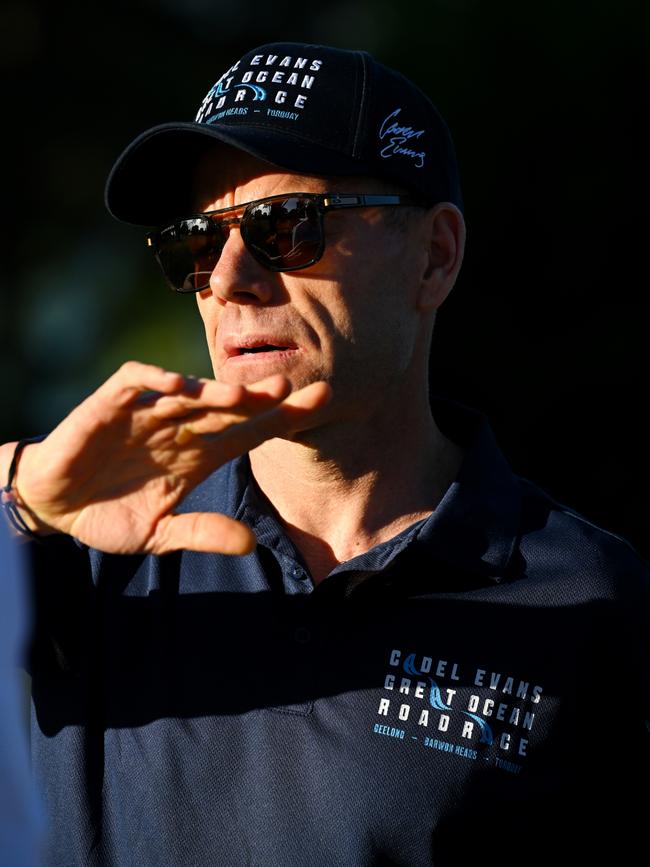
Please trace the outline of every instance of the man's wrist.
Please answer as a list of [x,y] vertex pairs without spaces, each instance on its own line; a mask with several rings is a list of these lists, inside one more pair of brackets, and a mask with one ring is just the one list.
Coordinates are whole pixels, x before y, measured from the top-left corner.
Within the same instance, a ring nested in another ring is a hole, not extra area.
[[17,472],[20,459],[24,449],[29,446],[41,442],[45,436],[23,438],[17,442],[5,444],[0,451],[0,479],[4,479],[4,483],[0,489],[0,503],[4,517],[13,535],[25,538],[39,539],[40,535],[47,534],[48,529],[38,518],[21,495],[17,485]]

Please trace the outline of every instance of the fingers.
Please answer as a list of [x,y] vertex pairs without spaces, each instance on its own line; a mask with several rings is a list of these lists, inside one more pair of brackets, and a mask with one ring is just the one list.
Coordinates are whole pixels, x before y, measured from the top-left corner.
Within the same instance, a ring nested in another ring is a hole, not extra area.
[[174,441],[177,445],[203,446],[211,441],[218,447],[220,459],[224,461],[250,450],[268,439],[277,437],[290,438],[299,431],[308,429],[318,423],[320,409],[328,403],[332,391],[325,382],[317,382],[295,392],[272,408],[259,403],[248,416],[220,410],[197,413],[185,417],[175,430]]
[[322,381],[311,384],[293,393],[275,408],[263,416],[259,431],[265,440],[271,437],[290,437],[299,432],[316,426],[322,419],[321,411],[329,402],[332,396],[332,391],[329,385]]
[[290,418],[294,412],[310,411],[321,408],[327,404],[331,397],[331,389],[329,385],[322,381],[311,383],[311,384],[290,394],[283,402],[280,408],[281,414],[284,413]]
[[94,394],[108,399],[113,403],[124,405],[130,402],[138,395],[145,390],[169,394],[180,391],[187,386],[188,378],[179,373],[165,370],[160,367],[135,361],[128,361],[123,364]]
[[143,393],[156,394],[168,394],[181,391],[186,387],[187,380],[182,374],[164,370],[157,366],[131,361],[124,364],[93,393],[75,408],[59,427],[65,431],[67,419],[73,419],[76,426],[81,430],[92,430],[112,422],[116,416]]
[[170,419],[181,418],[190,413],[205,409],[231,413],[242,420],[250,415],[266,411],[288,396],[291,390],[289,381],[281,375],[275,375],[250,386],[232,385],[210,381],[200,381],[199,388],[190,393],[184,392],[177,394],[159,396],[152,404],[152,414],[156,419]]
[[[222,459],[227,460],[249,451],[269,439],[277,437],[290,438],[297,433],[317,425],[321,416],[320,411],[328,402],[331,396],[331,388],[324,382],[315,382],[292,394],[272,410],[235,425],[215,435]],[[202,428],[211,422],[207,417],[191,424],[192,432],[204,434],[204,439],[209,438],[210,432]]]
[[234,555],[242,555],[250,553],[256,546],[255,536],[247,526],[233,519],[219,513],[190,513],[178,515],[167,515],[158,522],[155,533],[150,544],[149,553],[164,554],[178,550],[187,550]]
[[202,410],[214,410],[222,413],[221,422],[222,427],[245,420],[253,415],[265,412],[285,398],[290,393],[290,384],[285,376],[275,375],[248,387],[183,376],[179,373],[167,371],[157,366],[131,361],[125,364],[71,414],[83,418],[82,428],[90,429],[110,423],[125,410],[134,410],[147,430],[160,421],[179,419]]

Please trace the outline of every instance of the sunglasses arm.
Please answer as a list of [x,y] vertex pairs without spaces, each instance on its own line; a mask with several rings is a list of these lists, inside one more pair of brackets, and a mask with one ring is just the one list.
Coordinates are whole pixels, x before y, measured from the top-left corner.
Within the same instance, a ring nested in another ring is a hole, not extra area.
[[323,206],[325,210],[343,208],[384,205],[412,205],[416,204],[415,200],[408,196],[396,195],[364,194],[326,194],[323,198]]

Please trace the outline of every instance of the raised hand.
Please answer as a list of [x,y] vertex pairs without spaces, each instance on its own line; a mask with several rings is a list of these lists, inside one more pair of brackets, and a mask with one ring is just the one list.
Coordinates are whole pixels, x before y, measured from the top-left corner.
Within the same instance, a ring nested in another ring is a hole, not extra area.
[[[256,543],[250,528],[226,516],[213,513],[174,514],[174,508],[185,495],[220,465],[273,437],[289,437],[316,424],[318,413],[329,398],[329,387],[320,381],[291,394],[288,380],[278,375],[247,387],[221,384],[211,380],[197,380],[137,362],[128,362],[64,419],[43,442],[27,446],[20,457],[15,485],[23,514],[36,533],[64,532],[95,548],[111,553],[164,553],[181,549],[237,554],[250,552]],[[3,448],[5,461],[13,449],[9,444]]]

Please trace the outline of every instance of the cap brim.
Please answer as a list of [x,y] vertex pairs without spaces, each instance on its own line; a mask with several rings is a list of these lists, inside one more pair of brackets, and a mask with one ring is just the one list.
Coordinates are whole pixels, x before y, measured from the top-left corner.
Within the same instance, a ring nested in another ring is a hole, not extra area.
[[118,220],[139,225],[158,225],[190,213],[197,208],[194,199],[194,176],[198,163],[207,150],[217,142],[233,147],[272,165],[291,171],[320,175],[336,174],[340,175],[363,174],[370,168],[357,159],[343,157],[341,153],[287,135],[286,131],[277,134],[267,129],[239,124],[226,127],[184,122],[160,125],[141,134],[124,151],[113,166],[106,183],[105,200],[108,210]]

